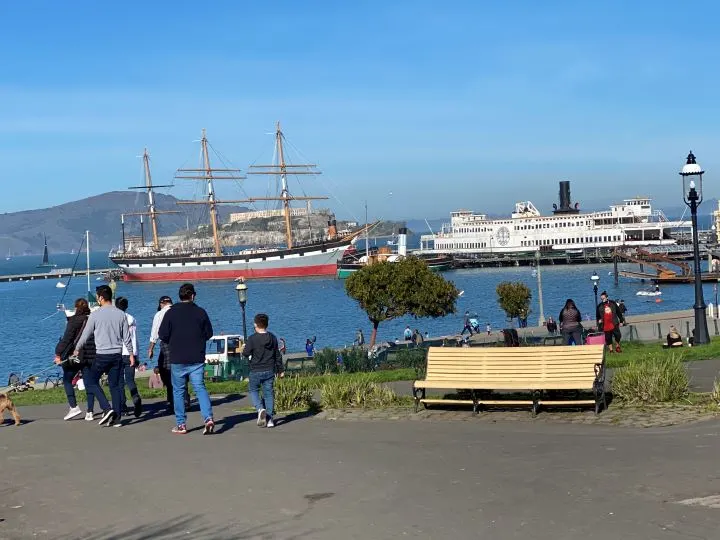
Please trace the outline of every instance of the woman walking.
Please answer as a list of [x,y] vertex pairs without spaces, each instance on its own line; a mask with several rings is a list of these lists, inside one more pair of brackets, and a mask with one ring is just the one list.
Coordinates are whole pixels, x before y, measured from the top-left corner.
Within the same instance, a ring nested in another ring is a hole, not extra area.
[[55,349],[55,364],[61,365],[63,370],[63,384],[67,399],[70,408],[63,420],[70,420],[81,415],[82,411],[78,405],[74,388],[73,380],[79,372],[82,373],[87,399],[87,410],[85,420],[92,421],[94,416],[93,412],[95,397],[95,389],[91,382],[90,367],[96,355],[94,339],[92,335],[82,348],[76,361],[71,361],[70,358],[81,335],[90,314],[88,302],[84,298],[80,298],[75,301],[75,313],[67,321],[65,332]]
[[558,318],[561,333],[563,337],[563,342],[567,345],[573,344],[578,345],[582,345],[582,316],[572,299],[567,299],[564,307],[561,311]]

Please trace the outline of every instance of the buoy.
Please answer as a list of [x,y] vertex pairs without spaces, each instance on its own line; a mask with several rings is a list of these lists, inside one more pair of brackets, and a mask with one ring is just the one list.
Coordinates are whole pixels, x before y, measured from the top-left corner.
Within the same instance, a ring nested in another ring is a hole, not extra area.
[[660,298],[656,298],[655,301],[655,303],[661,303],[663,300]]

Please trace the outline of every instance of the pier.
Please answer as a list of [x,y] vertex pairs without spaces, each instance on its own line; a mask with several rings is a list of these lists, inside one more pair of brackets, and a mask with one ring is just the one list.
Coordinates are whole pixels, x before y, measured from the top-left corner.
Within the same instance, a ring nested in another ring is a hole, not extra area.
[[[88,270],[58,269],[52,272],[35,273],[27,274],[5,275],[0,275],[0,282],[19,282],[40,280],[57,279],[79,276],[85,276]],[[90,270],[90,275],[101,275],[118,270],[115,268],[105,268],[103,269],[94,269]]]

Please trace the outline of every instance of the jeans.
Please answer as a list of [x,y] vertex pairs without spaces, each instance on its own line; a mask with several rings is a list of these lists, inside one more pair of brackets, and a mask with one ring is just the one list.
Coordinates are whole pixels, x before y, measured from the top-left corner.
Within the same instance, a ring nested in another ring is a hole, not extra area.
[[80,371],[82,371],[86,391],[87,403],[88,405],[87,412],[93,412],[95,398],[92,386],[90,382],[91,378],[90,369],[88,366],[79,366],[75,364],[72,367],[63,367],[63,384],[69,406],[73,408],[77,407],[77,403],[76,396],[72,381],[76,374]]
[[204,422],[206,422],[213,417],[210,399],[204,384],[204,363],[196,363],[192,364],[171,364],[174,409],[177,425],[182,425],[186,423],[186,418],[184,394],[186,393],[187,386],[186,377],[188,377],[197,397]]
[[567,345],[571,345],[571,340],[576,345],[583,345],[582,338],[582,330],[579,328],[577,328],[573,330],[563,330],[561,331],[563,338],[564,343]]
[[[171,370],[168,368],[163,367],[159,367],[161,380],[166,389],[167,402],[170,407],[174,409],[173,386],[173,380]],[[185,396],[184,400],[186,409],[190,407],[190,399],[189,392],[187,386],[187,375],[185,378],[186,381]]]
[[[249,374],[249,391],[253,405],[258,411],[265,409],[268,417],[272,419],[274,412],[274,371],[250,372]],[[262,398],[259,391],[262,386]]]
[[[98,401],[103,411],[111,409],[117,414],[121,414],[122,410],[121,386],[120,386],[122,366],[122,357],[119,352],[114,354],[97,354],[91,370],[91,376],[94,386],[93,390]],[[111,408],[99,383],[100,378],[103,374],[107,374],[110,389],[112,404]]]
[[129,356],[122,356],[123,363],[123,367],[121,374],[120,386],[121,388],[120,392],[123,408],[125,408],[125,386],[129,389],[133,404],[141,403],[141,401],[135,381],[135,367],[130,365]]

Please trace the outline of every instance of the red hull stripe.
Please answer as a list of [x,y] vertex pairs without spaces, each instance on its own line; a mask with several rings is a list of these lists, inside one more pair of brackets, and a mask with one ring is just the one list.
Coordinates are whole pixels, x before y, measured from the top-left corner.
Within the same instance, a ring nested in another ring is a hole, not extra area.
[[330,264],[299,267],[247,270],[223,270],[201,271],[196,272],[190,271],[134,273],[129,269],[125,269],[124,281],[190,281],[234,279],[240,277],[248,279],[267,278],[283,278],[325,276],[335,276],[337,268],[337,264]]

